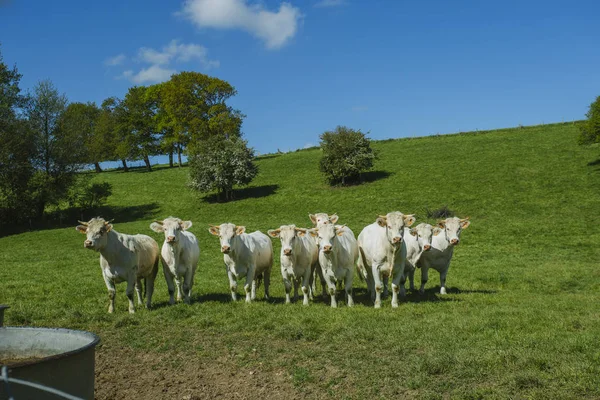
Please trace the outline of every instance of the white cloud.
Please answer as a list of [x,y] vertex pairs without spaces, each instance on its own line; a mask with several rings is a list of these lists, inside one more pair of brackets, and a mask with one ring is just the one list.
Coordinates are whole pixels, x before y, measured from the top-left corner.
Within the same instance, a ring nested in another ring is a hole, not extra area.
[[297,30],[299,21],[302,16],[299,9],[286,2],[282,3],[277,12],[267,10],[260,4],[249,5],[246,0],[185,0],[181,14],[195,23],[198,27],[204,27],[222,29],[242,29],[263,40],[268,49],[279,49],[294,36]]
[[322,8],[327,7],[333,7],[342,6],[347,4],[347,0],[320,0],[313,6]]
[[163,47],[161,52],[151,48],[142,47],[138,51],[138,59],[149,64],[160,65],[168,65],[173,59],[177,62],[187,62],[195,59],[201,62],[202,65],[207,68],[215,67],[219,67],[219,62],[215,60],[208,60],[208,52],[205,47],[197,44],[181,44],[176,40],[172,40],[168,45]]
[[113,57],[110,57],[105,60],[104,63],[105,66],[116,66],[120,65],[126,60],[126,56],[124,54],[120,54]]
[[157,83],[166,81],[170,79],[170,76],[176,72],[175,70],[171,69],[164,68],[159,65],[152,65],[149,67],[143,69],[137,73],[135,73],[131,70],[124,71],[121,77],[127,79],[136,84],[153,83]]

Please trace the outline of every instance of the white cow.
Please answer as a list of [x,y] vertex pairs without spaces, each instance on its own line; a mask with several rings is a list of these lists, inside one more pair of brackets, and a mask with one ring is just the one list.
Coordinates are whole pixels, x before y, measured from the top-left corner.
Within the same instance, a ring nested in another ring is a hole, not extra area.
[[229,223],[225,223],[218,226],[210,226],[209,232],[220,238],[221,249],[230,283],[232,299],[237,301],[237,280],[246,277],[244,288],[246,296],[246,302],[249,303],[256,298],[257,279],[260,283],[260,278],[264,277],[265,300],[269,297],[270,276],[273,262],[273,254],[272,243],[268,236],[258,230],[246,235],[244,226],[239,226]]
[[108,290],[109,302],[108,313],[114,313],[115,293],[116,293],[115,284],[127,281],[126,295],[129,301],[129,313],[135,313],[133,297],[134,286],[137,293],[138,303],[142,305],[142,278],[145,282],[146,308],[150,308],[154,287],[154,282],[158,270],[159,256],[158,245],[155,240],[148,236],[140,234],[134,235],[129,235],[116,232],[111,223],[99,217],[92,219],[88,222],[81,222],[75,229],[87,236],[83,247],[100,252],[100,264],[104,280]]
[[400,212],[391,212],[384,216],[379,216],[375,222],[365,227],[357,238],[361,256],[357,266],[367,277],[367,285],[376,309],[381,307],[381,293],[387,294],[388,279],[392,276],[392,286],[393,292],[392,307],[398,307],[398,291],[403,297],[405,292],[399,284],[404,272],[407,251],[405,243],[403,242],[404,228],[413,224],[415,220],[414,215],[405,215]]
[[404,241],[407,249],[406,264],[405,262],[404,275],[400,281],[402,292],[404,287],[406,279],[408,276],[411,291],[415,291],[414,282],[414,275],[418,260],[419,260],[423,253],[429,251],[431,248],[432,234],[434,229],[430,224],[422,223],[413,228],[404,227]]
[[[333,214],[329,215],[326,213],[316,213],[314,214],[309,214],[313,227],[317,228],[324,224],[336,224],[339,218],[337,214]],[[315,273],[318,274],[321,283],[322,291],[322,296],[324,300],[328,297],[327,284],[323,275],[323,272],[319,263],[317,263],[316,267],[313,271],[311,277],[311,292],[314,292],[316,290],[315,283]],[[342,226],[337,225],[338,228]]]
[[309,305],[309,294],[312,298],[310,287],[310,279],[313,271],[318,263],[318,249],[314,239],[306,235],[307,229],[298,228],[294,225],[284,225],[277,229],[268,231],[269,236],[275,238],[279,237],[281,242],[280,264],[286,295],[286,303],[290,303],[290,293],[293,281],[294,289],[294,301],[298,301],[298,287],[301,280],[302,282],[301,286],[304,297],[303,305]]
[[423,254],[420,258],[417,265],[421,268],[421,282],[420,293],[423,294],[426,283],[428,279],[428,272],[429,268],[433,268],[440,273],[440,294],[446,294],[446,279],[455,246],[459,244],[461,231],[470,225],[468,218],[462,219],[456,217],[452,217],[438,222],[433,231],[431,250]]
[[346,226],[338,227],[331,222],[309,230],[311,236],[318,238],[319,246],[319,263],[322,269],[331,299],[331,307],[337,307],[336,296],[336,283],[343,280],[346,300],[349,307],[353,306],[352,291],[355,264],[358,257],[358,246],[353,232]]
[[149,227],[157,233],[164,232],[165,239],[162,247],[161,254],[164,275],[167,283],[170,300],[170,304],[175,304],[174,293],[175,289],[174,284],[174,280],[177,287],[177,300],[181,301],[183,295],[185,304],[190,304],[190,298],[200,254],[200,250],[196,236],[192,233],[187,231],[192,225],[192,221],[182,221],[180,218],[170,217],[161,221],[154,221]]

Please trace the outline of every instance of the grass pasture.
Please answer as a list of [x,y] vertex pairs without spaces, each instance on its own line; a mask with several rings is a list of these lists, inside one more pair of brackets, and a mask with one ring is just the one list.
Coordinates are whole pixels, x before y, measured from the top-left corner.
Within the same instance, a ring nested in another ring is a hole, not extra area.
[[[219,204],[210,196],[197,196],[186,189],[187,169],[158,168],[153,172],[104,172],[93,179],[111,182],[114,191],[102,216],[113,219],[117,232],[149,234],[162,244],[162,237],[149,229],[150,221],[172,215],[191,220],[201,247],[201,259],[195,281],[193,304],[169,306],[167,288],[161,271],[157,279],[153,310],[128,315],[124,284],[118,285],[115,315],[106,314],[108,299],[98,264],[98,254],[83,248],[84,236],[75,231],[76,220],[68,225],[0,237],[0,302],[12,305],[6,316],[6,324],[63,327],[90,330],[100,335],[102,342],[97,351],[96,393],[98,398],[373,398],[474,399],[537,398],[600,399],[600,170],[598,149],[576,146],[577,129],[571,123],[513,129],[373,142],[381,157],[362,185],[328,189],[318,171],[319,149],[260,157],[260,174],[250,187],[239,191],[237,201]],[[447,278],[449,295],[439,296],[439,274],[431,270],[426,294],[409,293],[398,309],[392,309],[388,297],[380,310],[373,309],[366,295],[365,283],[355,278],[355,307],[332,309],[319,298],[306,309],[300,303],[285,305],[279,265],[279,242],[274,240],[275,256],[270,302],[262,301],[262,287],[254,304],[231,303],[217,237],[208,234],[208,224],[231,222],[265,232],[282,224],[309,225],[308,212],[334,212],[357,234],[379,214],[397,210],[418,215],[417,222],[427,221],[424,211],[446,205],[460,217],[471,216],[471,226],[463,232]]]

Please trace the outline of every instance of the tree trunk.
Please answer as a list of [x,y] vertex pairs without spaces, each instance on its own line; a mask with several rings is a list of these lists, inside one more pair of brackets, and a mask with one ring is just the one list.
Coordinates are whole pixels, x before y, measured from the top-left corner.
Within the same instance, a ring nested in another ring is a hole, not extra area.
[[144,160],[146,167],[150,173],[152,170],[151,165],[149,159],[150,158],[146,155],[144,155]]
[[95,172],[97,173],[101,173],[102,171],[102,170],[98,162],[95,162],[94,164],[95,168]]
[[172,168],[173,168],[174,164],[173,163],[173,158],[174,152],[172,147],[171,150],[170,149],[168,156],[169,154],[169,167]]
[[177,148],[178,152],[178,163],[180,168],[182,167],[182,163],[181,154],[182,151],[181,144],[178,144]]
[[122,165],[123,165],[124,172],[128,172],[128,167],[125,159],[120,160],[122,161]]

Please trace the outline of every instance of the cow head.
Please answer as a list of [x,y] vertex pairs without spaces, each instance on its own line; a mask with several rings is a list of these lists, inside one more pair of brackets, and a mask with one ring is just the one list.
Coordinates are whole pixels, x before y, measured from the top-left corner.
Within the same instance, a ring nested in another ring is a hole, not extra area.
[[298,228],[294,225],[284,225],[277,229],[268,231],[269,236],[275,238],[279,237],[281,242],[282,250],[283,254],[287,256],[292,256],[293,252],[294,243],[297,237],[301,237],[305,236],[307,231],[306,229]]
[[314,214],[309,214],[309,218],[310,218],[313,224],[313,226],[318,227],[322,224],[325,224],[330,223],[335,224],[338,220],[339,217],[335,214],[329,215],[326,213],[318,213]]
[[309,234],[314,237],[317,238],[317,242],[320,246],[320,250],[326,254],[330,254],[332,250],[335,243],[336,236],[340,236],[344,233],[346,226],[337,227],[332,223],[322,224],[319,228],[315,228],[308,230]]
[[387,238],[392,245],[399,246],[402,242],[405,227],[410,227],[415,221],[414,215],[405,215],[400,212],[391,212],[384,216],[380,214],[376,221],[378,225],[386,229]]
[[150,226],[151,229],[157,233],[164,232],[165,238],[165,242],[171,245],[175,245],[179,242],[180,238],[180,233],[188,229],[192,226],[192,221],[182,221],[181,219],[173,217],[169,217],[161,221],[154,221]]
[[426,251],[430,250],[431,246],[431,242],[433,234],[433,227],[429,224],[425,223],[421,223],[414,228],[410,229],[410,234],[416,237],[418,241],[419,247],[423,250],[421,251]]
[[76,230],[83,234],[86,234],[86,239],[84,242],[84,247],[97,251],[101,250],[106,246],[108,233],[112,230],[112,221],[107,221],[102,218],[98,217],[94,218],[87,222],[79,221],[80,225],[76,226]]
[[445,232],[446,238],[451,245],[458,245],[460,241],[460,234],[462,230],[467,228],[470,224],[468,217],[463,219],[457,217],[454,217],[439,221],[436,227],[440,230],[434,230],[434,235],[436,236],[442,232]]
[[209,231],[212,235],[219,236],[220,240],[221,248],[221,252],[225,254],[230,254],[232,247],[231,242],[235,237],[237,235],[242,235],[245,231],[245,226],[237,226],[231,223],[225,223],[217,226],[210,225]]

